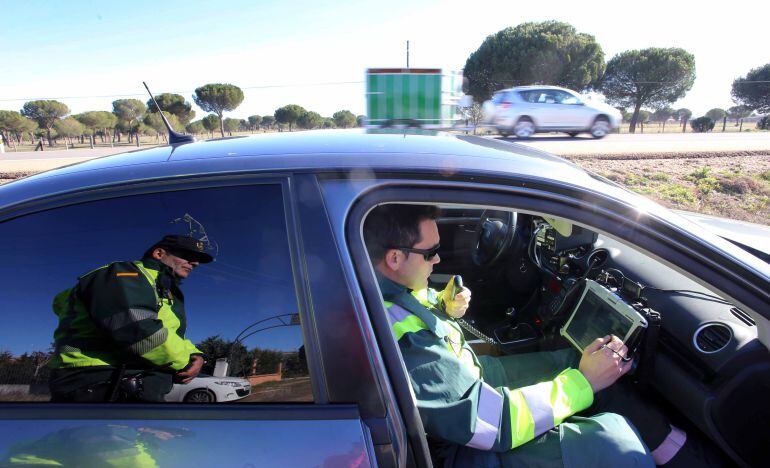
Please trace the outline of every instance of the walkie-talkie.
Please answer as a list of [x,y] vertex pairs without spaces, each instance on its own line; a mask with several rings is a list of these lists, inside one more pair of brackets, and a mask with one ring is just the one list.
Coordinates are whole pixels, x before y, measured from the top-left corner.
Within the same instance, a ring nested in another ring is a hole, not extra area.
[[450,289],[450,297],[453,298],[460,292],[461,292],[463,288],[463,283],[461,275],[454,275],[450,281],[449,285]]
[[[497,341],[486,335],[462,318],[457,318],[456,321],[461,327],[472,335],[489,344],[494,346],[498,345]],[[449,298],[453,298],[458,294],[464,289],[462,278],[460,275],[454,275],[447,285],[446,289]],[[445,305],[442,297],[442,308],[443,306],[445,311]]]
[[445,292],[442,296],[440,305],[442,310],[446,312],[446,298],[453,299],[459,293],[463,290],[463,283],[462,279],[460,275],[453,275],[445,288]]

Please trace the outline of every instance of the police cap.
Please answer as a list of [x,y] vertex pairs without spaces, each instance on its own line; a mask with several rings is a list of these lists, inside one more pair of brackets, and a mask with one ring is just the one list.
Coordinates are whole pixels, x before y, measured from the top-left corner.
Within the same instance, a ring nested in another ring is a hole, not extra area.
[[178,235],[166,235],[159,241],[152,246],[147,252],[150,253],[157,248],[163,248],[173,255],[183,258],[186,260],[202,263],[208,263],[213,261],[213,257],[205,251],[205,243],[197,239],[190,237]]

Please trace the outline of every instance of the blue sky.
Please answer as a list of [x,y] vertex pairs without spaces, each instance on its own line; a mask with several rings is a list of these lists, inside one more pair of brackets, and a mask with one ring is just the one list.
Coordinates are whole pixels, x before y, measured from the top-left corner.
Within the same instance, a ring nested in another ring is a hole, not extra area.
[[309,2],[230,1],[226,2],[136,0],[126,4],[78,0],[64,2],[40,1],[15,2],[4,0],[0,11],[2,55],[0,62],[0,109],[18,110],[28,98],[61,98],[75,113],[90,110],[110,110],[112,101],[125,96],[146,100],[140,81],[147,81],[154,93],[177,92],[189,98],[196,86],[212,82],[229,82],[244,88],[246,99],[231,117],[272,114],[281,105],[296,103],[327,116],[344,107],[358,114],[365,113],[363,78],[366,67],[405,66],[405,41],[411,40],[411,66],[461,69],[466,59],[490,33],[527,21],[562,20],[597,38],[608,59],[618,52],[634,48],[678,46],[695,53],[697,72],[695,87],[674,107],[689,107],[698,115],[713,107],[729,107],[731,80],[770,61],[764,19],[770,11],[767,2],[748,0],[737,4],[649,1],[637,5],[556,1],[526,9],[523,2],[497,1],[483,2],[418,0]]
[[[298,309],[283,211],[280,201],[279,185],[250,186],[175,192],[104,200],[26,216],[5,223],[4,242],[0,244],[0,257],[6,260],[0,264],[0,296],[3,302],[3,325],[0,329],[0,351],[7,350],[15,354],[47,350],[59,321],[50,306],[56,294],[75,285],[78,277],[109,262],[138,260],[148,247],[167,234],[189,234],[186,225],[170,222],[188,212],[204,225],[207,233],[219,247],[215,262],[199,266],[185,281],[182,287],[187,315],[187,337],[195,344],[214,334],[231,341],[254,322],[278,315],[298,313]],[[296,352],[302,344],[301,329],[295,325],[260,331],[242,342],[248,348],[275,349]],[[250,330],[278,324],[274,319]],[[244,200],[261,201],[244,205]]]

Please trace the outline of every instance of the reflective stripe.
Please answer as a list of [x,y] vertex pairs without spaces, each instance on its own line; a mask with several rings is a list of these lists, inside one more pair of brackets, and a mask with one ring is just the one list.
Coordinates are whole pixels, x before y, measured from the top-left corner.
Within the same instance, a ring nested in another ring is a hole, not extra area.
[[472,447],[482,450],[489,450],[494,444],[497,438],[504,400],[503,396],[493,388],[487,384],[482,382],[479,396],[475,428],[473,436],[466,446]]
[[534,438],[546,432],[555,426],[552,406],[550,402],[550,395],[546,392],[542,386],[537,385],[521,388],[520,390],[527,404],[534,423]]
[[428,328],[426,324],[418,317],[405,309],[393,303],[388,309],[388,319],[391,324],[393,332],[397,341],[406,333],[415,333],[421,330],[427,330]]
[[392,327],[396,325],[395,324],[404,320],[409,316],[412,315],[411,313],[402,307],[396,304],[392,304],[387,310],[388,314],[388,319]]
[[150,309],[138,308],[131,308],[127,311],[122,313],[117,313],[99,320],[102,326],[108,330],[113,331],[121,328],[125,326],[145,319],[158,318],[158,313]]
[[56,466],[63,466],[61,463],[55,460],[41,458],[36,455],[28,454],[21,454],[9,457],[10,466]]
[[135,354],[143,355],[163,344],[167,339],[169,330],[166,328],[162,328],[148,337],[130,346],[129,350]]
[[156,286],[156,282],[159,271],[146,268],[141,261],[132,262],[142,273],[151,285],[156,301],[159,305],[161,303]]
[[666,438],[651,454],[656,465],[663,465],[670,461],[678,452],[686,442],[687,436],[685,432],[671,424],[671,430]]

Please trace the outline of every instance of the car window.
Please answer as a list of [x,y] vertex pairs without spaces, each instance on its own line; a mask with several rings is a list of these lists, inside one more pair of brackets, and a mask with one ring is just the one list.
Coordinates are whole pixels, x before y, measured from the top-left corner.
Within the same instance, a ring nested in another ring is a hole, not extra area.
[[[58,364],[64,338],[54,339],[54,332],[67,319],[58,317],[51,308],[55,295],[74,286],[80,276],[113,262],[140,260],[145,250],[167,234],[192,235],[216,260],[196,266],[179,287],[184,296],[171,299],[183,301],[187,324],[183,335],[203,353],[207,361],[198,377],[186,385],[174,384],[165,401],[230,401],[253,402],[314,401],[305,356],[290,252],[281,184],[260,185],[186,190],[113,198],[57,208],[0,223],[0,254],[4,260],[0,266],[4,324],[0,333],[0,401],[49,401],[49,378]],[[103,322],[96,333],[106,349],[113,351]],[[137,367],[136,357],[120,350],[119,359]],[[91,340],[82,345],[83,350],[94,345]],[[91,320],[86,313],[80,320]],[[149,365],[144,359],[139,365]]]
[[562,91],[557,91],[555,94],[555,98],[557,103],[568,105],[577,105],[583,103],[580,99],[573,95],[569,93]]
[[527,91],[519,91],[519,95],[521,96],[522,100],[526,102],[533,103],[541,102],[540,100],[542,93],[538,90],[529,90]]
[[561,96],[559,91],[552,90],[547,90],[541,94],[539,101],[548,104],[555,104],[560,103]]

